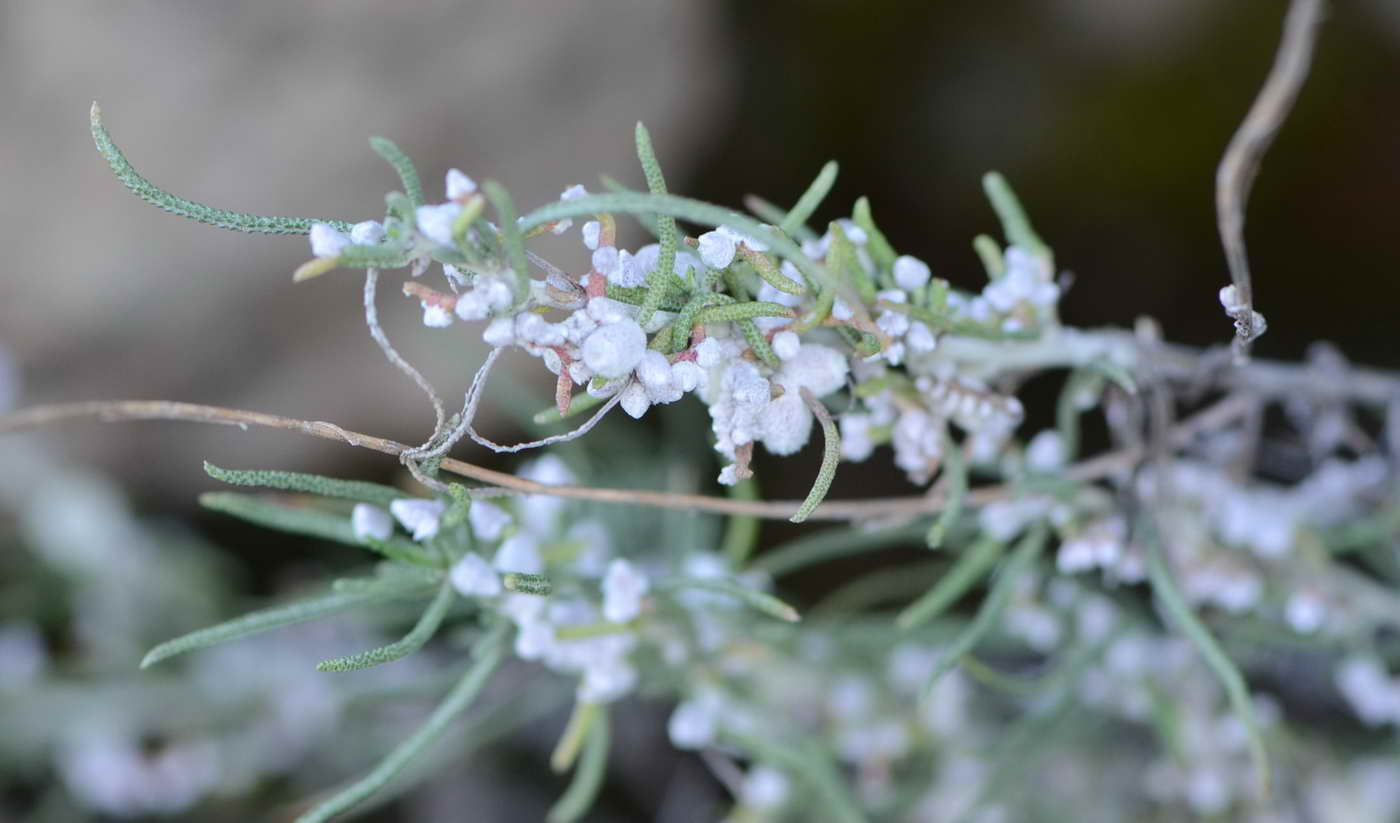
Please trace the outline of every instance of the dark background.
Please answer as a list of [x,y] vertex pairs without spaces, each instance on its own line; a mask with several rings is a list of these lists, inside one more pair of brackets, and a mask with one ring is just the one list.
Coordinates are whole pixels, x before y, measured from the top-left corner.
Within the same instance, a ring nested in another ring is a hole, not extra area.
[[[6,254],[0,285],[0,339],[24,374],[22,404],[125,397],[194,401],[332,421],[347,428],[418,443],[432,425],[426,401],[384,361],[362,328],[359,280],[345,272],[293,287],[288,273],[310,255],[305,240],[232,235],[159,213],[122,192],[90,145],[87,106],[99,98],[113,135],[135,166],[160,186],[201,201],[261,213],[377,218],[394,175],[365,145],[369,134],[389,135],[416,159],[432,198],[448,166],[507,184],[524,211],[602,173],[639,183],[631,138],[634,121],[647,121],[674,191],[735,206],[747,192],[791,203],[828,158],[841,162],[841,178],[818,217],[840,217],[864,194],[892,243],[963,288],[981,288],[972,235],[997,230],[979,183],[989,168],[1006,174],[1074,283],[1061,308],[1067,324],[1130,326],[1139,315],[1155,316],[1171,340],[1201,345],[1226,342],[1231,330],[1214,294],[1228,280],[1212,213],[1215,164],[1270,66],[1287,4],[1270,0],[1061,0],[979,3],[512,0],[508,2],[61,3],[20,0],[0,5],[0,235]],[[1247,218],[1258,305],[1271,322],[1257,355],[1297,359],[1314,339],[1331,339],[1358,362],[1400,367],[1392,326],[1400,294],[1400,3],[1335,3],[1321,36],[1313,73],[1260,173]],[[387,481],[398,467],[385,457],[281,433],[146,423],[71,426],[41,435],[60,458],[108,471],[149,516],[187,518],[270,581],[290,563],[336,563],[305,544],[286,544],[197,513],[195,493],[211,487],[200,463],[313,471]],[[482,354],[475,329],[427,330],[391,276],[380,290],[381,315],[392,339],[452,398],[459,397]],[[768,494],[800,497],[815,467],[815,455],[758,464]],[[550,402],[549,376],[531,362],[521,376],[539,407]],[[580,266],[585,254],[574,236],[545,250],[562,266]],[[832,494],[869,494],[882,488],[847,472]],[[487,427],[501,438],[521,434],[503,414]],[[480,450],[459,447],[459,457],[499,466]]]

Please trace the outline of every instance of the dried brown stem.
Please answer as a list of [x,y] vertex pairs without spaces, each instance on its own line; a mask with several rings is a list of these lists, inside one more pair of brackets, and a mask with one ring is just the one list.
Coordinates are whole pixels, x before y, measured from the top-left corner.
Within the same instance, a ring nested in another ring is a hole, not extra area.
[[[0,417],[0,434],[90,417],[105,422],[145,420],[169,420],[240,426],[252,425],[297,432],[398,456],[411,448],[395,441],[351,431],[327,422],[305,420],[252,411],[168,401],[95,401],[35,407]],[[521,493],[540,494],[614,504],[635,505],[787,520],[802,506],[799,500],[745,501],[704,495],[640,490],[547,485],[448,457],[440,464],[443,471]],[[851,521],[885,517],[911,517],[938,513],[946,502],[945,494],[824,502],[808,517],[813,520]],[[1228,425],[1249,409],[1248,398],[1234,394],[1177,425],[1172,431],[1172,443],[1179,447],[1201,433]],[[1066,479],[1083,482],[1106,477],[1136,465],[1145,456],[1141,448],[1129,448],[1083,461],[1065,470]],[[967,505],[983,505],[1011,494],[1010,487],[997,485],[971,490],[966,497]]]

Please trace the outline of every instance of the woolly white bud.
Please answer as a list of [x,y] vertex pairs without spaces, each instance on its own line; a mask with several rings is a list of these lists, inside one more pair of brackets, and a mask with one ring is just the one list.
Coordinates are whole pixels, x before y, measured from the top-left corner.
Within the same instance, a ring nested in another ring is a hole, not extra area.
[[832,311],[832,317],[843,322],[851,320],[854,316],[854,312],[846,302],[838,298],[834,301]]
[[848,361],[842,353],[828,346],[817,344],[803,344],[795,354],[786,360],[775,379],[785,386],[808,389],[818,398],[844,387],[849,369]]
[[586,221],[582,227],[582,237],[585,247],[591,250],[597,250],[600,239],[601,231],[601,226],[600,221]]
[[719,231],[711,231],[698,236],[698,249],[701,260],[708,266],[715,269],[723,269],[730,265],[735,257],[737,244],[732,234]]
[[470,322],[486,319],[490,313],[490,308],[486,295],[480,290],[474,289],[460,295],[457,300],[455,308],[456,315],[464,321]]
[[454,223],[461,213],[461,206],[453,201],[439,205],[427,205],[418,207],[414,213],[419,232],[437,244],[444,246],[453,246],[452,232]]
[[599,325],[606,325],[616,323],[628,319],[630,315],[625,304],[606,297],[597,297],[590,300],[587,307],[587,316]]
[[672,384],[671,365],[664,354],[654,350],[648,349],[643,354],[636,368],[637,376],[649,393],[669,389]]
[[782,772],[769,766],[760,765],[750,768],[743,781],[740,797],[745,805],[753,809],[765,811],[777,810],[786,802],[791,790],[790,779]]
[[516,316],[515,329],[515,336],[520,340],[542,346],[556,346],[563,345],[565,341],[565,335],[563,327],[559,324],[550,323],[540,315],[533,312],[523,312]]
[[353,533],[356,539],[363,541],[369,539],[380,541],[386,540],[391,536],[393,529],[393,521],[389,513],[380,507],[365,503],[358,503],[353,507],[351,520]]
[[929,266],[917,258],[908,255],[904,255],[897,258],[893,265],[893,276],[896,283],[900,288],[909,291],[913,291],[925,285],[929,282],[931,275]]
[[452,168],[447,172],[445,183],[446,193],[449,200],[457,200],[476,192],[478,186],[471,178],[456,168]]
[[796,333],[789,330],[778,332],[772,339],[772,351],[782,360],[790,360],[796,356],[801,346],[800,339]]
[[423,303],[423,324],[430,328],[444,328],[452,325],[454,319],[453,315],[440,305]]
[[608,378],[622,377],[632,371],[648,349],[646,335],[635,321],[628,319],[599,327],[586,338],[581,348],[583,361],[595,374]]
[[759,418],[760,439],[767,450],[776,455],[790,455],[800,450],[809,440],[813,424],[813,415],[798,391],[790,390],[781,396],[770,401]]
[[909,329],[906,333],[905,340],[909,349],[919,352],[926,352],[934,350],[937,346],[937,340],[930,328],[922,322],[915,321],[910,324]]
[[1243,303],[1239,297],[1236,286],[1232,284],[1219,289],[1218,298],[1226,313],[1233,315],[1241,312],[1245,309]]
[[646,575],[623,558],[616,558],[610,563],[602,584],[604,601],[603,614],[606,620],[613,623],[625,623],[636,617],[641,611],[642,600],[649,589],[649,581]]
[[484,330],[482,337],[483,341],[493,346],[506,346],[515,342],[514,329],[514,319],[507,317],[500,317],[491,321]]
[[651,400],[647,391],[641,384],[633,382],[629,384],[624,390],[619,404],[628,415],[635,419],[639,419],[644,414],[651,404]]
[[503,588],[498,573],[476,552],[468,552],[454,564],[449,573],[451,584],[461,594],[469,597],[473,596],[490,597],[501,594]]
[[731,238],[736,242],[741,242],[753,251],[767,251],[768,247],[766,244],[740,232],[726,225],[722,225],[716,230],[721,233],[725,234]]
[[344,248],[351,243],[350,237],[326,223],[314,223],[308,233],[313,255],[317,257],[333,257],[339,255]]
[[438,533],[441,517],[446,507],[442,501],[424,499],[405,498],[391,501],[390,512],[411,533],[414,540],[419,541],[434,537]]
[[567,188],[560,193],[560,201],[567,201],[577,199],[588,195],[586,188],[580,184],[576,184]]
[[671,365],[672,378],[676,386],[683,392],[689,392],[695,390],[699,385],[704,376],[704,370],[693,361],[678,361]]
[[719,339],[714,337],[707,337],[695,347],[696,357],[696,363],[703,369],[708,369],[716,367],[722,362],[723,356],[722,345]]
[[1044,474],[1055,472],[1064,466],[1066,457],[1065,445],[1059,433],[1051,428],[1040,432],[1033,437],[1026,449],[1026,464],[1031,471]]
[[499,547],[493,560],[493,566],[498,570],[505,572],[517,572],[527,574],[538,574],[544,571],[544,564],[536,539],[526,534],[516,534],[506,539]]
[[506,526],[510,524],[512,518],[506,511],[491,503],[484,501],[476,501],[471,504],[468,513],[468,518],[474,534],[480,540],[491,541],[500,537]]
[[372,220],[358,223],[352,226],[349,236],[351,242],[358,245],[374,245],[379,243],[385,238],[385,231],[381,224]]
[[576,697],[580,702],[591,703],[606,703],[620,698],[635,688],[638,678],[638,674],[635,668],[623,658],[606,657],[590,663],[586,669],[576,692]]

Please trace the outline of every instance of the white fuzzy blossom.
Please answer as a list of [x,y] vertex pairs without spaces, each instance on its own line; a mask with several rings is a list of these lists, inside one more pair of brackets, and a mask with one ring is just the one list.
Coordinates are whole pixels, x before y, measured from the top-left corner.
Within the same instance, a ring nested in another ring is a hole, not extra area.
[[479,540],[492,541],[500,538],[506,528],[512,521],[511,515],[495,504],[485,501],[474,501],[468,511],[468,519],[474,534]]
[[912,292],[926,285],[932,276],[929,266],[917,258],[907,255],[903,255],[895,259],[893,266],[893,276],[896,283],[901,289]]
[[603,580],[602,587],[604,599],[603,604],[603,615],[606,620],[615,623],[625,623],[637,617],[641,613],[642,601],[650,586],[647,576],[624,559],[618,558],[612,561]]
[[635,368],[647,350],[647,338],[639,325],[632,319],[622,319],[599,327],[586,338],[581,348],[583,362],[597,375],[608,378],[624,377]]
[[474,552],[467,552],[453,565],[449,573],[449,578],[452,585],[462,596],[475,597],[493,597],[502,593],[503,588],[499,574],[482,556]]
[[437,500],[402,498],[390,502],[390,513],[411,533],[414,540],[419,541],[429,539],[436,536],[440,527],[440,520],[446,508],[445,503]]
[[372,539],[379,541],[387,540],[393,533],[393,520],[388,512],[377,506],[365,503],[358,503],[353,507],[351,520],[353,533],[358,540]]
[[477,185],[471,178],[458,169],[452,168],[446,173],[445,182],[446,197],[450,200],[459,200],[477,192]]

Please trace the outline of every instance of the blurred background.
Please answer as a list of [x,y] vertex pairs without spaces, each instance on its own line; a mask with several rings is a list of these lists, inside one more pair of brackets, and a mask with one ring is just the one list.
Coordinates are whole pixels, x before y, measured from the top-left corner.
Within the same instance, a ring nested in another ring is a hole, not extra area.
[[[1127,326],[1144,313],[1158,318],[1170,340],[1202,345],[1226,342],[1231,329],[1214,296],[1227,279],[1211,205],[1215,164],[1272,62],[1286,2],[1061,0],[985,3],[699,0],[449,2],[346,0],[286,4],[11,1],[0,5],[0,236],[7,254],[0,286],[0,340],[16,378],[0,369],[0,405],[17,392],[17,405],[107,398],[162,398],[308,417],[416,444],[431,430],[429,407],[363,333],[359,280],[345,271],[293,287],[289,273],[310,255],[305,239],[233,235],[160,213],[126,194],[93,149],[86,121],[91,100],[101,100],[108,127],[135,167],[161,187],[213,205],[267,214],[376,219],[396,177],[366,146],[368,135],[390,136],[417,161],[431,199],[449,166],[508,185],[523,210],[549,201],[574,182],[596,187],[599,172],[640,184],[630,135],[637,119],[648,123],[673,191],[736,206],[748,192],[788,204],[828,158],[841,162],[841,177],[818,218],[842,216],[865,194],[890,241],[957,285],[975,289],[983,278],[970,239],[997,226],[978,183],[989,168],[1005,172],[1075,284],[1062,305],[1067,324]],[[1317,338],[1333,340],[1355,361],[1400,368],[1393,308],[1400,300],[1394,202],[1400,189],[1400,5],[1388,0],[1335,3],[1320,40],[1314,69],[1256,184],[1247,221],[1258,303],[1271,322],[1258,356],[1296,359]],[[210,569],[233,569],[242,591],[267,593],[339,562],[331,552],[229,526],[197,511],[195,494],[211,486],[200,461],[393,480],[398,466],[384,457],[282,433],[149,423],[67,426],[0,446],[0,484],[13,504],[34,491],[33,474],[73,465],[109,478],[136,516],[206,545]],[[380,312],[391,338],[450,398],[461,393],[482,354],[468,329],[426,330],[392,278],[380,291]],[[551,385],[535,367],[495,406],[497,439],[520,434],[508,418],[526,405],[547,406]],[[800,497],[816,460],[811,453],[762,475],[766,494]],[[586,254],[575,239],[542,249],[563,267],[581,266]],[[0,597],[0,620],[18,615],[34,603]],[[496,460],[462,447],[458,455],[496,466]],[[21,568],[9,557],[0,571],[16,581]]]

